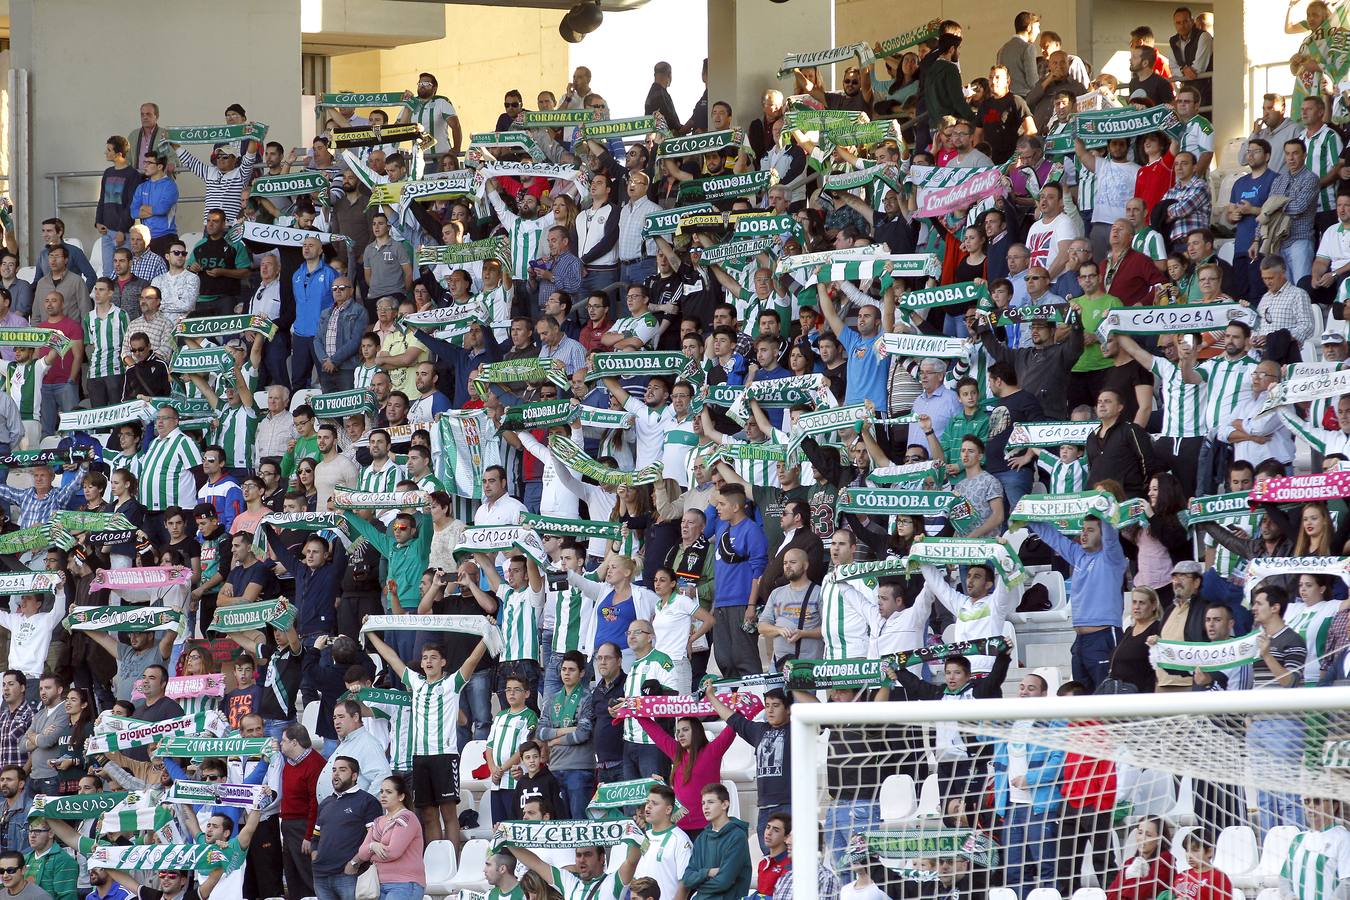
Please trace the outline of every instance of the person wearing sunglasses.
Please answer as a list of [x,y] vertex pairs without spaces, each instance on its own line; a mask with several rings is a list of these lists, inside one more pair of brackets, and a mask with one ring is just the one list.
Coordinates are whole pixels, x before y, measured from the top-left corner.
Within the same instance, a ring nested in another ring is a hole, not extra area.
[[[28,841],[32,851],[25,857],[24,878],[31,878],[31,884],[55,898],[69,895],[71,889],[78,879],[78,864],[73,857],[56,845],[54,833],[48,821],[42,818],[29,818]],[[0,861],[0,875],[5,874],[10,867],[9,863]]]
[[49,894],[34,883],[28,881],[24,857],[18,851],[8,850],[0,853],[0,884],[4,889],[4,896],[21,900],[42,900],[42,898],[51,898]]
[[[175,237],[169,245],[165,258],[168,267],[167,271],[157,276],[151,281],[151,285],[159,290],[161,298],[161,311],[176,324],[195,311],[201,287],[199,275],[187,269],[188,251],[186,244]],[[125,309],[131,317],[132,311],[124,305]]]
[[518,90],[512,89],[505,94],[503,104],[504,110],[498,117],[494,130],[498,132],[511,131],[517,117],[521,113],[523,106],[523,99],[521,94]]
[[457,159],[461,152],[462,128],[453,103],[445,97],[438,94],[438,80],[432,73],[424,72],[419,74],[415,92],[405,90],[403,98],[405,105],[398,121],[402,123],[414,122],[422,126],[423,131],[434,137],[435,144],[427,155],[425,173],[439,171],[439,161],[445,154],[450,154],[452,159]]

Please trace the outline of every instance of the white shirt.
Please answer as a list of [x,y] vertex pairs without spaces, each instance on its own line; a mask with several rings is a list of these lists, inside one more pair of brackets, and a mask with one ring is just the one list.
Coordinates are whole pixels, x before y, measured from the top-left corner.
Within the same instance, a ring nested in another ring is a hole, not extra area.
[[[604,239],[607,223],[611,216],[619,215],[618,208],[612,204],[604,204],[597,208],[593,206],[579,213],[576,221],[578,245],[577,256],[581,258]],[[609,251],[590,261],[589,266],[615,266],[619,261],[617,241]]]
[[64,588],[58,587],[54,595],[52,610],[27,616],[0,607],[0,624],[10,635],[10,645],[7,667],[20,671],[32,679],[38,677],[43,673],[50,645],[53,626],[65,617],[67,604]]
[[1117,219],[1125,218],[1125,206],[1129,199],[1133,198],[1136,178],[1140,167],[1132,162],[1119,162],[1106,158],[1098,158],[1095,164],[1096,188],[1094,204],[1092,212],[1092,222],[1111,224]]
[[677,591],[672,596],[671,601],[663,607],[659,602],[652,618],[655,649],[665,654],[675,663],[688,658],[688,641],[692,628],[692,617],[698,606],[698,601]]
[[1325,231],[1320,241],[1316,256],[1330,261],[1331,270],[1336,270],[1350,262],[1350,229],[1338,222]]
[[[951,587],[940,570],[934,566],[925,564],[921,568],[925,581],[925,593],[930,593],[955,616],[955,640],[962,641],[978,638],[1001,636],[1008,615],[1016,608],[1016,598],[1001,578],[996,578],[993,591],[984,597],[975,599]],[[970,659],[973,672],[988,672],[992,667],[994,658],[987,656],[974,656]]]
[[249,310],[251,314],[261,315],[276,321],[280,316],[281,312],[280,289],[280,278],[266,284],[261,284],[254,294],[250,303]]
[[[152,285],[161,291],[161,311],[167,316],[180,319],[194,312],[200,289],[200,280],[197,274],[185,269],[175,275],[169,270],[153,278]],[[277,313],[274,319],[278,316],[280,311],[278,302]]]
[[1061,213],[1048,222],[1038,218],[1028,231],[1026,244],[1030,250],[1030,266],[1040,266],[1048,269],[1058,255],[1062,243],[1082,236],[1075,219],[1064,213]]
[[1267,436],[1271,439],[1263,444],[1252,441],[1243,441],[1234,445],[1234,461],[1249,461],[1254,467],[1268,458],[1273,458],[1286,465],[1292,463],[1295,449],[1293,437],[1277,410],[1262,415],[1258,413],[1266,397],[1266,391],[1242,400],[1217,428],[1218,440],[1230,442],[1233,430],[1233,421],[1241,420],[1244,432],[1258,436]]
[[[527,512],[526,508],[519,500],[505,494],[494,501],[484,501],[475,512],[473,526],[486,526],[519,525],[521,513]],[[507,555],[499,552],[495,561],[497,565],[504,568],[507,563]]]
[[526,431],[520,431],[518,435],[525,449],[542,463],[540,515],[567,518],[577,518],[579,514],[579,497],[564,486],[558,478],[558,465],[550,449]]
[[660,897],[673,899],[681,885],[681,878],[692,854],[692,843],[687,834],[677,826],[672,825],[667,831],[659,833],[652,829],[646,830],[647,848],[639,859],[633,877],[649,877],[655,880],[660,887]]
[[889,617],[878,620],[869,657],[875,659],[887,654],[918,649],[924,646],[928,620],[931,612],[933,596],[929,591],[922,591],[910,607],[892,613]]

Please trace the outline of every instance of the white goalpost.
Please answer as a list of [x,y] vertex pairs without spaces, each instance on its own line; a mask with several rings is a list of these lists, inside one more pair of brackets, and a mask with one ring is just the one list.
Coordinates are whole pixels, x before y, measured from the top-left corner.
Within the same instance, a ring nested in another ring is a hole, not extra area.
[[[793,900],[820,900],[817,878],[828,867],[848,882],[860,855],[890,880],[888,896],[947,896],[956,877],[961,896],[1027,900],[1100,896],[1113,877],[1138,877],[1166,851],[1166,876],[1225,879],[1247,900],[1275,887],[1302,900],[1350,894],[1350,877],[1337,874],[1337,857],[1350,858],[1350,686],[1342,687],[906,702],[797,702],[791,711]],[[1091,824],[1059,799],[1071,772],[1110,772],[1112,804]],[[899,771],[932,772],[927,811],[915,813],[912,801],[924,777]],[[934,762],[969,749],[956,778]],[[1144,801],[1145,782],[1161,786],[1167,810]],[[1056,834],[1067,839],[1075,850],[1048,859]],[[1134,866],[1121,866],[1139,834],[1145,843]],[[1176,846],[1155,849],[1148,830],[1163,831]],[[1098,850],[1110,865],[1084,865],[1083,858]],[[1046,759],[1071,766],[1033,775]],[[955,847],[963,847],[964,862],[946,863]],[[1174,799],[1182,815],[1168,819]],[[911,802],[895,812],[901,793]]]

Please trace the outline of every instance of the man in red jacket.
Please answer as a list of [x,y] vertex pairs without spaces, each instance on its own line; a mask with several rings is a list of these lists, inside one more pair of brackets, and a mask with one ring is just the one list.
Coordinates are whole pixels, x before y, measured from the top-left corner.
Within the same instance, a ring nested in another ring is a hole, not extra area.
[[278,815],[281,821],[284,873],[288,896],[301,897],[313,896],[314,890],[310,851],[310,845],[318,812],[316,784],[327,760],[312,745],[311,737],[305,726],[293,723],[284,730],[280,743],[280,751],[285,764],[281,775],[281,801]]
[[[1096,871],[1105,872],[1109,863],[1108,835],[1110,831],[1117,790],[1116,766],[1112,761],[1076,753],[1066,753],[1061,774],[1061,791],[1065,800],[1064,817],[1060,827],[1057,880],[1061,889],[1067,897],[1076,881],[1075,870],[1090,854]],[[1075,696],[1087,694],[1086,688],[1078,681],[1070,681],[1059,687],[1058,696]],[[1100,726],[1099,722],[1086,720],[1070,723],[1074,726],[1090,728]]]

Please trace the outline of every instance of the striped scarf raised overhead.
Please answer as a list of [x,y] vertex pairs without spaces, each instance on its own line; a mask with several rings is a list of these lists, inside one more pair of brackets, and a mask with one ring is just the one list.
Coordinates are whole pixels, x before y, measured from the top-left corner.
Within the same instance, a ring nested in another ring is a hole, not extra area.
[[456,495],[475,500],[483,500],[482,477],[488,467],[501,464],[502,458],[496,428],[486,410],[452,410],[442,414],[437,421],[435,433],[439,440],[439,452],[435,454],[436,476]]

